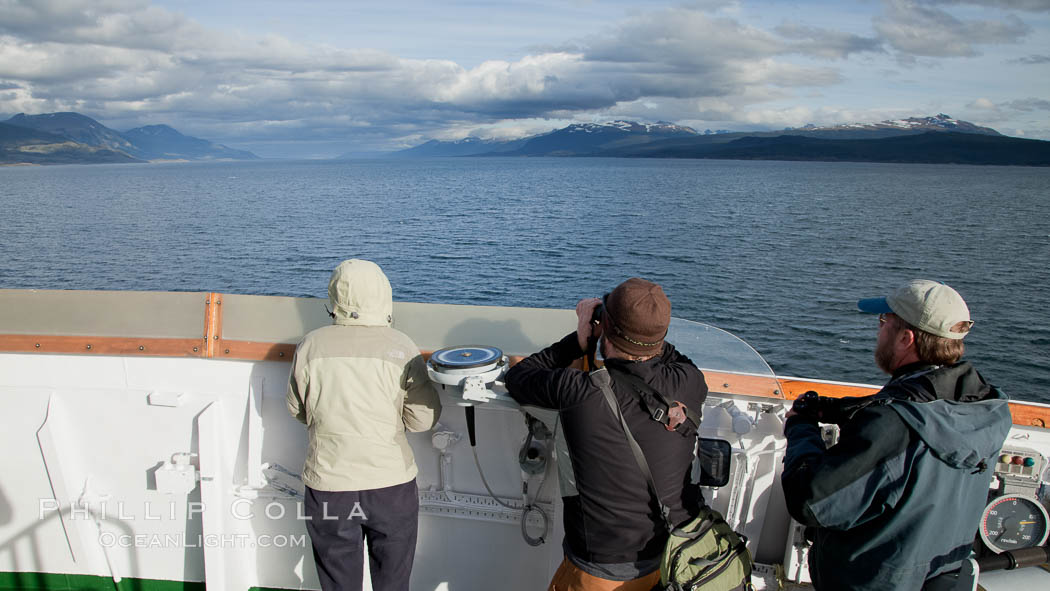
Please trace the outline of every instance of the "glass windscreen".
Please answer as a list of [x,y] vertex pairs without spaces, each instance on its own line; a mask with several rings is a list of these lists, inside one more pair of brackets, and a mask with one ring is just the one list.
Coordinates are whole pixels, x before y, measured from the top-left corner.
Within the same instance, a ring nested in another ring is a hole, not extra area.
[[768,364],[756,350],[740,338],[726,331],[710,325],[672,317],[666,339],[706,373],[714,372],[732,374],[742,374],[741,379],[733,379],[731,384],[712,383],[709,375],[709,386],[712,390],[761,396],[780,395],[780,389],[774,373]]

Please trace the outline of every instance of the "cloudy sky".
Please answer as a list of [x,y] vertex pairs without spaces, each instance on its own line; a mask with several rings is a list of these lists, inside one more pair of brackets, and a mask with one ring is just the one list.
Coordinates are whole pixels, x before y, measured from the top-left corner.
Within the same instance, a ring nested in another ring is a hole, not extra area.
[[670,121],[701,129],[751,130],[855,122],[944,113],[1016,136],[1050,140],[1050,0],[763,0],[670,2],[629,0],[0,0],[0,117],[76,110],[118,130],[157,123],[266,157],[330,157],[349,152],[389,151],[436,139],[520,136],[543,132],[572,123],[609,120]]

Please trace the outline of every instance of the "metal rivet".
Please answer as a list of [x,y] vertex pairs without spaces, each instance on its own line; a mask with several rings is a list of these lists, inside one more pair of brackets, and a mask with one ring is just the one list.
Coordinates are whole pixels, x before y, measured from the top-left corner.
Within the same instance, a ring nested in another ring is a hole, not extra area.
[[198,352],[198,347],[193,347],[193,352]]
[[91,344],[87,344],[86,347],[87,350],[91,350],[92,349],[92,345]]
[[725,388],[729,388],[730,386],[730,384],[728,383],[724,383],[723,386]]
[[42,346],[38,343],[36,343],[35,346],[36,348],[40,348]]
[[279,357],[283,357],[285,354],[284,352],[280,352],[278,353]]
[[210,300],[206,299],[205,303],[208,304],[210,304]]
[[229,354],[230,352],[230,350],[229,349],[225,349],[225,354]]
[[139,350],[142,351],[144,351],[144,346],[139,346]]
[[220,339],[218,335],[214,335],[213,339],[216,340]]

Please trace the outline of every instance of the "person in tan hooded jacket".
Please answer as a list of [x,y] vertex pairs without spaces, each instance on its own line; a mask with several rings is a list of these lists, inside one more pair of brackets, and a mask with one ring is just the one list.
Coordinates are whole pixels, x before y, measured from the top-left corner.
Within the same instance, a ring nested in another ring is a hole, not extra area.
[[297,348],[289,380],[287,403],[290,414],[307,426],[309,443],[302,475],[306,488],[304,507],[322,591],[361,589],[363,582],[363,541],[367,539],[372,587],[377,591],[407,589],[415,550],[418,515],[417,467],[405,433],[430,430],[436,423],[441,409],[438,395],[428,379],[423,358],[412,339],[392,327],[392,293],[389,281],[376,263],[353,258],[343,262],[332,272],[328,290],[334,324],[309,332]]

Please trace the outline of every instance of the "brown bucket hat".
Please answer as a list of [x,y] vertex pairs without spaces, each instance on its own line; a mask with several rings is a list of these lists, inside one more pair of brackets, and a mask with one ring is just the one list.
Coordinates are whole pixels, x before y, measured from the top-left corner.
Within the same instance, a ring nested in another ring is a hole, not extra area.
[[658,284],[636,277],[626,280],[603,298],[603,335],[619,350],[630,355],[639,356],[648,356],[660,353],[670,320],[672,304]]

